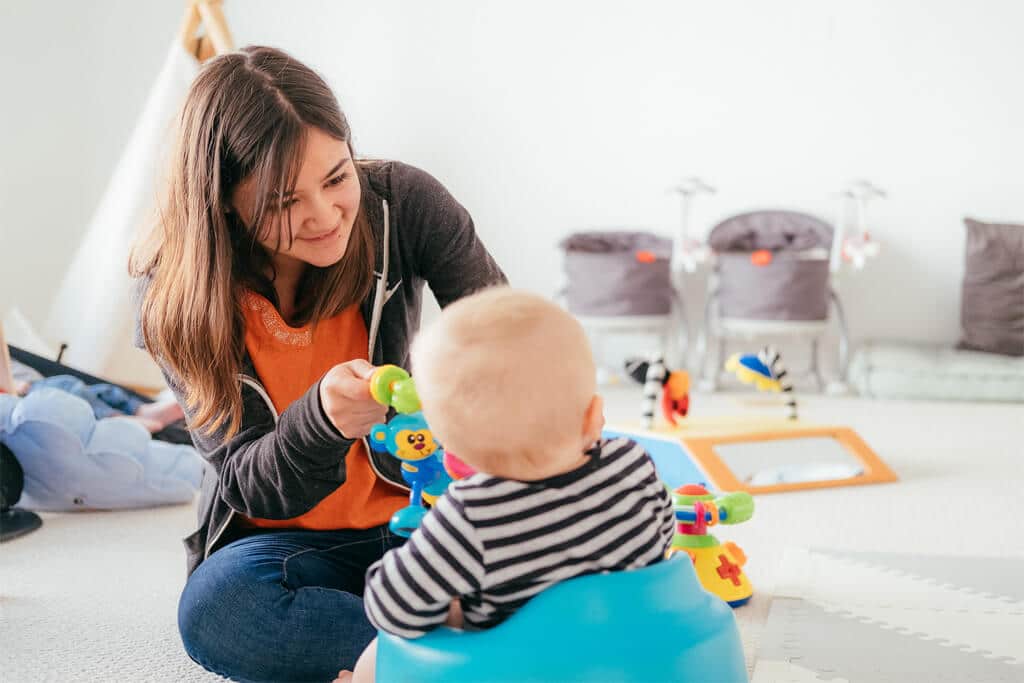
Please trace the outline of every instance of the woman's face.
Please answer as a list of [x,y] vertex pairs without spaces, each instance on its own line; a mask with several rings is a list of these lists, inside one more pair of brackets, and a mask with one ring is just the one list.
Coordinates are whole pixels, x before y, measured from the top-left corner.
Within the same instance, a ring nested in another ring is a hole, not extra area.
[[[310,128],[301,166],[294,189],[282,198],[270,197],[263,225],[257,227],[259,243],[271,254],[275,266],[280,270],[292,270],[305,264],[326,268],[340,261],[345,253],[360,203],[361,189],[348,144],[332,137],[315,128]],[[257,203],[255,178],[249,177],[239,184],[232,197],[232,206],[246,224],[251,226]],[[290,218],[293,240],[290,244],[287,232]],[[280,232],[280,252],[274,252],[278,247],[278,228]]]

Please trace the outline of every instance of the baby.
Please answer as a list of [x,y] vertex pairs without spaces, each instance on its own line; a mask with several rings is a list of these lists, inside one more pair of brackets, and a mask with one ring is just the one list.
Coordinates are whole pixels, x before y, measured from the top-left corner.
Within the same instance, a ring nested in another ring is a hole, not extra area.
[[[587,574],[638,568],[662,561],[674,533],[672,502],[646,451],[628,439],[602,440],[603,402],[595,393],[595,365],[582,327],[568,313],[539,296],[499,287],[468,297],[446,308],[437,321],[419,335],[412,349],[412,364],[425,416],[439,442],[478,472],[451,485],[404,546],[388,553],[368,570],[364,599],[367,616],[379,630],[414,639],[445,623],[469,629],[486,629],[501,623],[533,597],[555,583]],[[354,681],[373,680],[376,640],[362,655],[354,671]],[[353,674],[344,671],[338,680],[353,680]]]

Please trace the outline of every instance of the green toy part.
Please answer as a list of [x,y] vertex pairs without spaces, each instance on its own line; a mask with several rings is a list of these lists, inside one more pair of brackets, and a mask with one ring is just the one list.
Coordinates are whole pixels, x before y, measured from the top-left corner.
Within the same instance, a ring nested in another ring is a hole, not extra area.
[[421,411],[421,405],[414,381],[406,370],[394,365],[383,365],[374,371],[369,381],[371,395],[379,403],[385,406],[392,407],[400,414],[408,415]]
[[673,537],[672,548],[706,548],[719,546],[720,542],[714,535],[708,534],[684,534],[676,532]]
[[385,365],[376,369],[370,379],[370,393],[378,403],[391,407],[395,385],[404,380],[410,379],[410,375],[402,368],[392,365]]
[[391,404],[399,414],[411,414],[421,410],[421,405],[416,388],[414,378],[410,378],[394,382],[392,386],[392,395]]
[[721,523],[728,525],[742,523],[752,518],[754,511],[754,502],[752,497],[749,493],[740,491],[729,493],[716,499],[716,504],[720,511],[724,513]]

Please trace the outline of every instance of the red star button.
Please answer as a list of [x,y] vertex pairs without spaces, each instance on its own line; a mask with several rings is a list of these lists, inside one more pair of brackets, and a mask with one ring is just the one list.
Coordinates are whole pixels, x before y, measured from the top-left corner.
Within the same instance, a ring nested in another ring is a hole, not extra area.
[[731,562],[725,554],[719,554],[720,565],[717,568],[717,572],[722,579],[729,579],[736,587],[741,585],[740,577],[741,571],[740,566]]

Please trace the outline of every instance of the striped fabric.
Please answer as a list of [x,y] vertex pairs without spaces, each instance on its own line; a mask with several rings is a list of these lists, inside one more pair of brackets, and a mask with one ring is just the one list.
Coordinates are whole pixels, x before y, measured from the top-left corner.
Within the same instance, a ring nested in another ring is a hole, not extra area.
[[555,583],[586,574],[644,567],[662,560],[673,536],[674,518],[671,500],[647,453],[633,441],[623,438],[600,441],[588,453],[590,460],[576,470],[537,482],[522,482],[478,474],[452,484],[407,543],[369,568],[364,598],[367,615],[376,628],[407,638],[418,637],[445,621],[451,598],[460,597],[467,629],[485,629],[500,623],[534,596]]
[[658,395],[668,378],[669,372],[661,356],[655,356],[648,366],[643,387],[643,425],[645,429],[651,429],[653,425],[656,404]]

